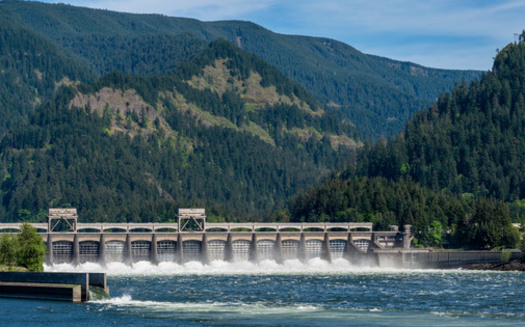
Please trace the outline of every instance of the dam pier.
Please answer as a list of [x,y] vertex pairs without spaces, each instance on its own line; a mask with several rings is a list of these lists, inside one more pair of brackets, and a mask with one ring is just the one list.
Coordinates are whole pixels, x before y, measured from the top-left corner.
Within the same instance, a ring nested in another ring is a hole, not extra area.
[[[372,231],[372,223],[210,223],[206,221],[205,209],[179,209],[178,223],[79,223],[76,208],[68,209],[49,209],[48,223],[31,223],[43,238],[48,250],[46,265],[65,263],[76,265],[88,262],[96,262],[104,265],[109,262],[122,262],[130,265],[139,261],[149,261],[155,264],[165,261],[182,264],[191,261],[198,261],[208,263],[214,260],[259,262],[265,260],[274,260],[279,263],[292,259],[298,259],[304,262],[317,257],[330,262],[335,259],[344,258],[356,264],[364,260],[377,263],[377,251],[402,250],[409,249],[412,236],[410,226],[406,226],[402,232],[395,226],[391,226],[388,231]],[[0,232],[15,232],[20,229],[21,223],[2,223],[0,227]]]
[[[192,261],[198,261],[204,264],[217,260],[232,262],[245,261],[257,263],[269,259],[281,264],[286,260],[299,260],[304,263],[314,258],[319,258],[328,262],[338,259],[344,259],[355,265],[364,265],[384,267],[417,268],[431,267],[435,268],[454,267],[475,263],[495,263],[501,260],[501,251],[463,251],[451,253],[410,248],[413,237],[411,226],[406,224],[401,231],[397,226],[389,226],[388,231],[372,231],[372,223],[212,223],[206,221],[205,209],[179,209],[178,222],[170,223],[79,223],[76,208],[63,209],[49,209],[48,223],[31,223],[42,237],[48,249],[46,261],[47,266],[65,263],[76,265],[92,262],[105,266],[108,262],[121,262],[131,266],[138,261],[148,261],[152,263],[171,262],[182,264]],[[2,223],[0,227],[0,233],[20,230],[21,223]]]

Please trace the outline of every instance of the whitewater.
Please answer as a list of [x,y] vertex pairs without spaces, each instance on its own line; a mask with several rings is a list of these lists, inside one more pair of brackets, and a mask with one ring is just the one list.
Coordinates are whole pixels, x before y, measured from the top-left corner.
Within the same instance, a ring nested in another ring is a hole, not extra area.
[[65,264],[44,267],[48,271],[73,271],[106,272],[111,295],[111,299],[95,300],[81,304],[0,299],[0,305],[7,314],[3,324],[10,325],[67,326],[107,326],[111,325],[142,326],[525,326],[525,296],[525,281],[521,272],[490,272],[486,271],[385,269],[368,266],[354,266],[342,258],[329,263],[317,258],[303,264],[298,260],[289,260],[280,265],[270,260],[257,263],[214,261],[205,265],[199,262],[188,262],[182,265],[170,262],[161,263],[157,266],[147,262],[135,262],[132,267],[119,263],[108,263],[105,268],[92,262],[76,266]]
[[52,266],[44,265],[45,272],[104,272],[110,275],[170,275],[199,274],[221,274],[225,275],[234,274],[324,274],[376,272],[381,272],[390,271],[394,272],[413,271],[390,268],[380,268],[373,266],[357,266],[344,259],[338,259],[328,262],[319,258],[314,258],[303,264],[300,260],[285,260],[283,264],[279,264],[273,260],[265,260],[255,263],[248,261],[229,262],[216,260],[206,264],[196,261],[191,261],[181,265],[173,262],[161,262],[157,266],[148,261],[139,261],[130,266],[120,262],[110,262],[104,267],[97,263],[89,262],[75,266],[68,264],[56,264]]

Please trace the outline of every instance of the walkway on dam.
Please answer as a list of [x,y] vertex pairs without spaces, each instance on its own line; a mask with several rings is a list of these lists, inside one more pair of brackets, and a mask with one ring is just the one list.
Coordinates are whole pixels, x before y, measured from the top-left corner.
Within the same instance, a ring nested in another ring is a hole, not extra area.
[[[246,231],[250,232],[269,231],[279,232],[281,231],[292,232],[315,231],[327,232],[334,231],[372,231],[372,223],[210,223],[208,222],[204,225],[203,232],[223,232]],[[180,230],[178,223],[77,223],[76,227],[76,231],[61,231],[58,233],[86,233],[90,232],[101,233],[113,233],[168,232],[192,233],[189,231]],[[18,231],[23,223],[0,223],[0,233],[7,231]],[[50,229],[49,223],[29,223],[41,233],[48,233]]]

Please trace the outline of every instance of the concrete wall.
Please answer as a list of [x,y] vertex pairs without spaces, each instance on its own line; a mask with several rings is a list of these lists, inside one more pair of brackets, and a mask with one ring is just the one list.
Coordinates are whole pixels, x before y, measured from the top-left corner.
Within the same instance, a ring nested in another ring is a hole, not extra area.
[[61,301],[80,302],[82,301],[81,294],[81,285],[61,284],[42,283],[10,282],[0,282],[0,297],[10,298],[33,299],[37,299]]
[[107,283],[106,274],[104,273],[88,273],[89,277],[88,276],[89,284],[90,286],[94,286],[99,287],[103,289],[109,294],[109,288],[107,287]]
[[[400,250],[398,251],[376,251],[379,266],[384,267],[411,268],[416,268],[420,269],[429,268],[435,268],[439,269],[448,268],[456,268],[472,264],[487,263],[497,263],[501,262],[502,251],[439,251],[417,250]],[[522,256],[521,252],[512,252],[511,260]]]
[[[27,283],[50,284],[59,284],[80,285],[81,289],[81,301],[89,301],[89,273],[71,273],[51,272],[47,273],[31,272],[0,272],[0,282],[15,283]],[[95,279],[97,280],[97,285],[103,283],[105,286],[105,276],[103,282],[101,276],[96,275]]]

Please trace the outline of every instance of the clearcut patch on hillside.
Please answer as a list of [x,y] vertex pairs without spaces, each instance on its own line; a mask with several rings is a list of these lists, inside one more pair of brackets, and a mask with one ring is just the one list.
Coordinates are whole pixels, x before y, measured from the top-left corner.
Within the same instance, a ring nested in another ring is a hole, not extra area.
[[200,90],[209,89],[216,91],[221,96],[226,90],[230,89],[238,91],[250,107],[256,109],[263,109],[267,107],[282,103],[290,105],[295,105],[308,112],[313,116],[318,116],[323,114],[323,110],[313,111],[308,104],[300,100],[295,96],[291,98],[285,95],[280,95],[277,91],[275,86],[261,87],[262,76],[258,73],[251,70],[249,78],[244,80],[237,74],[233,74],[226,64],[228,59],[217,59],[213,66],[209,65],[204,68],[202,76],[193,76],[191,80],[187,81],[188,84]]
[[169,132],[168,124],[164,120],[151,105],[147,104],[137,92],[131,89],[124,91],[105,87],[94,94],[86,94],[78,93],[73,100],[69,103],[69,107],[88,108],[93,112],[103,115],[105,110],[109,110],[112,114],[112,120],[111,133],[118,132],[124,132],[132,137],[138,134],[147,135],[151,133],[155,128],[151,122],[158,120],[159,124],[158,128],[162,128]]

